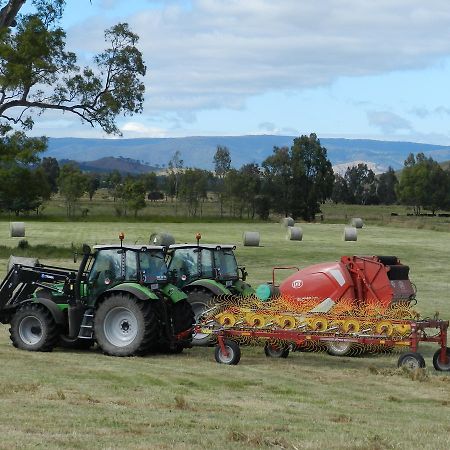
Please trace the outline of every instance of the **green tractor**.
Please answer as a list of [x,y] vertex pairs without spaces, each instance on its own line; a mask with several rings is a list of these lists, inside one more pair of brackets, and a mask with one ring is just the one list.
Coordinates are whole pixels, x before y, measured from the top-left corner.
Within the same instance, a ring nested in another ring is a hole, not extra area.
[[[232,295],[249,296],[255,293],[254,289],[245,281],[247,274],[244,267],[238,267],[234,252],[236,246],[225,244],[200,244],[200,236],[197,234],[197,244],[175,244],[170,246],[167,252],[168,270],[171,281],[188,295],[188,301],[192,307],[196,321],[202,314],[214,304],[214,299],[221,296]],[[196,332],[193,337],[192,345],[207,345],[211,342],[209,333]]]
[[83,256],[78,271],[39,264],[32,266],[17,264],[13,266],[0,286],[0,322],[10,324],[10,337],[15,347],[32,351],[50,351],[59,344],[68,347],[90,347],[95,341],[105,354],[116,356],[142,355],[154,351],[180,352],[191,344],[194,319],[192,309],[184,292],[168,282],[165,258],[165,247],[159,246],[122,245],[123,234],[120,245],[107,245],[95,246],[93,253],[88,246],[83,246]]

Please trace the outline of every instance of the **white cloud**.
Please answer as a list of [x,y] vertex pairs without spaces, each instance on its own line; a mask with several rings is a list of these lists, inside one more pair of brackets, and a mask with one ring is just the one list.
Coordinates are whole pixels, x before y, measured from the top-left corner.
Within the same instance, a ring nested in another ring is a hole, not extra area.
[[394,134],[399,131],[404,131],[406,130],[411,131],[412,129],[410,122],[397,114],[389,111],[368,111],[367,116],[370,124],[379,128],[386,134]]
[[[363,2],[359,0],[323,0],[319,2],[292,0],[192,0],[190,9],[177,2],[161,2],[160,8],[149,8],[132,17],[123,17],[140,36],[140,44],[148,67],[146,113],[158,114],[164,111],[195,111],[214,108],[227,108],[242,109],[248,97],[275,90],[293,91],[328,84],[340,77],[376,74],[397,70],[425,67],[450,53],[450,9],[446,0],[431,0],[425,3],[421,0],[378,0],[374,2]],[[111,24],[90,21],[72,33],[72,40],[89,51],[97,51],[103,47],[102,30]]]
[[124,137],[137,137],[141,136],[150,137],[166,137],[167,135],[166,131],[162,129],[154,127],[147,126],[141,123],[137,122],[126,122],[121,128],[122,134],[123,132]]

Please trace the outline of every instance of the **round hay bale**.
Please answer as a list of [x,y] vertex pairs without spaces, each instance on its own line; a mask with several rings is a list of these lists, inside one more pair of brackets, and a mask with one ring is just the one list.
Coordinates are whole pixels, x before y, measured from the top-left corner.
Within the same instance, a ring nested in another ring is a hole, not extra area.
[[295,224],[295,222],[293,218],[289,217],[286,217],[281,219],[281,224],[285,227],[293,227]]
[[357,241],[357,229],[354,227],[345,227],[344,232],[344,241]]
[[364,223],[362,218],[352,218],[351,223],[352,227],[358,228],[359,229],[363,228]]
[[8,261],[7,267],[7,271],[9,272],[13,266],[15,264],[19,264],[21,265],[35,267],[38,263],[39,265],[39,260],[36,258],[24,257],[20,257],[12,255],[11,255]]
[[287,228],[286,238],[287,240],[296,241],[301,241],[303,236],[303,233],[302,228],[293,226]]
[[244,246],[257,246],[258,248],[260,241],[260,233],[258,232],[252,232],[248,231],[243,233],[243,242]]
[[171,234],[167,233],[155,233],[151,234],[149,243],[154,245],[165,246],[167,247],[173,244],[175,244],[175,240],[173,236]]
[[25,237],[25,223],[23,222],[10,222],[10,236],[13,237]]

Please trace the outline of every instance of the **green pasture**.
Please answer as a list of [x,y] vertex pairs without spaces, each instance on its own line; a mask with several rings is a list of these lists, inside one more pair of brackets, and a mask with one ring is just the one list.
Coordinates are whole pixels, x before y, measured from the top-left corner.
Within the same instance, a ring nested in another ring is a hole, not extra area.
[[[212,348],[190,349],[179,355],[155,355],[142,358],[113,358],[104,356],[97,350],[80,352],[59,350],[46,354],[15,350],[9,343],[8,326],[0,325],[0,359],[2,366],[0,390],[0,448],[63,448],[204,449],[268,448],[287,449],[447,449],[450,436],[450,374],[434,371],[430,359],[436,347],[426,345],[422,349],[428,369],[412,374],[396,369],[397,354],[346,358],[338,358],[316,353],[293,353],[286,360],[265,358],[262,349],[243,347],[241,363],[233,367],[215,364]],[[77,246],[82,243],[95,244],[114,242],[121,230],[125,232],[127,242],[147,243],[151,232],[164,231],[172,233],[178,242],[192,242],[196,232],[202,232],[204,243],[235,243],[240,264],[246,266],[250,282],[255,285],[271,278],[273,266],[291,265],[302,267],[318,262],[333,261],[346,254],[395,255],[411,267],[410,276],[418,290],[418,309],[423,316],[433,316],[438,310],[441,318],[450,318],[449,278],[450,233],[402,226],[396,222],[382,227],[379,220],[370,220],[358,234],[358,242],[343,242],[343,224],[326,223],[302,224],[304,239],[300,242],[287,241],[283,227],[274,223],[190,223],[44,222],[26,220],[26,239],[30,245]],[[14,254],[20,239],[9,237],[9,222],[0,222],[0,244],[11,248]],[[260,231],[261,247],[242,247],[242,231]],[[53,256],[40,262],[76,267],[71,259]],[[7,254],[0,261],[1,276],[5,274]],[[280,279],[288,273],[281,272],[277,275]]]

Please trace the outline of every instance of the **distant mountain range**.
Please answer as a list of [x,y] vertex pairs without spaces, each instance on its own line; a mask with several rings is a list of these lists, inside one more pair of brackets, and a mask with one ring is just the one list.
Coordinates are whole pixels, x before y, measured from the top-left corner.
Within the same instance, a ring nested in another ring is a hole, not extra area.
[[123,173],[138,174],[154,171],[159,171],[160,167],[151,166],[145,163],[128,158],[120,157],[105,157],[92,161],[77,161],[70,159],[59,159],[60,166],[67,163],[74,163],[79,166],[82,171],[101,173],[107,173],[116,170]]
[[[179,150],[185,167],[195,167],[207,169],[213,169],[213,157],[218,145],[229,148],[233,166],[239,169],[243,164],[255,162],[259,164],[273,152],[273,147],[291,146],[295,136],[263,135],[248,135],[246,136],[215,136],[172,138],[111,139],[55,138],[50,138],[46,156],[54,157],[59,160],[70,160],[81,162],[83,170],[97,170],[108,171],[118,168],[123,172],[138,173],[165,168],[174,153]],[[320,140],[322,145],[327,148],[329,158],[335,168],[340,172],[350,165],[363,161],[379,173],[391,166],[395,169],[400,169],[409,153],[422,152],[438,161],[450,160],[450,146],[445,146],[408,142],[398,142],[357,139],[325,138]]]

